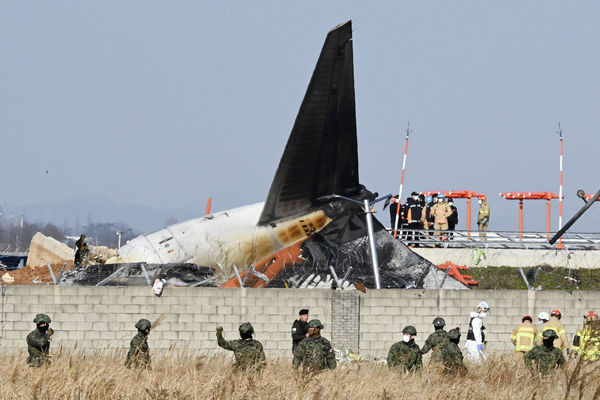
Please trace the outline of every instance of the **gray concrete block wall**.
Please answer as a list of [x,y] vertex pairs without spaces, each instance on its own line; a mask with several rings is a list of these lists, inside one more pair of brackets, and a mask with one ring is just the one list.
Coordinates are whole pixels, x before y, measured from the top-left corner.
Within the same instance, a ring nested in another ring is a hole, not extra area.
[[459,326],[465,340],[470,310],[474,311],[479,301],[485,300],[492,308],[485,322],[489,351],[512,350],[509,335],[525,313],[535,316],[541,311],[561,310],[570,341],[582,321],[582,317],[589,309],[600,309],[600,291],[575,292],[553,291],[397,290],[369,290],[364,294],[360,292],[336,292],[326,289],[272,289],[166,288],[162,297],[158,298],[146,287],[115,288],[104,287],[6,286],[0,307],[0,347],[7,349],[24,348],[26,334],[34,328],[32,321],[36,313],[43,312],[50,315],[56,332],[52,345],[68,348],[87,346],[94,348],[125,349],[136,331],[134,325],[139,318],[154,320],[164,313],[164,319],[151,335],[149,342],[152,349],[175,349],[206,353],[221,351],[216,345],[215,328],[222,325],[226,339],[239,338],[237,328],[241,322],[250,321],[256,329],[256,338],[262,342],[269,356],[291,356],[290,328],[300,308],[310,308],[310,317],[320,319],[325,326],[323,335],[338,344],[356,347],[363,354],[385,357],[390,346],[401,339],[401,329],[410,323],[418,329],[417,343],[421,345],[433,329],[431,322],[438,315],[444,317],[448,328]]

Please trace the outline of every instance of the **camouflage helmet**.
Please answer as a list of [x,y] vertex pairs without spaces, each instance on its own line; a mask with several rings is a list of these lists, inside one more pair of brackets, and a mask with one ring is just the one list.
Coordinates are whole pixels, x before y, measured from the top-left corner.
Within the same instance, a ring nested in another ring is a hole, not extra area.
[[50,324],[51,322],[51,320],[49,316],[45,314],[41,313],[39,314],[37,314],[33,321],[36,325],[36,326],[42,323]]
[[443,328],[445,325],[445,321],[444,319],[440,317],[436,317],[433,321],[432,324],[433,324],[435,328]]
[[409,325],[405,327],[404,327],[402,331],[403,334],[409,334],[415,336],[417,335],[416,327]]
[[543,331],[542,336],[545,338],[557,339],[559,337],[554,330],[548,329],[547,329]]
[[239,326],[239,330],[240,334],[244,334],[244,333],[248,334],[253,334],[254,332],[253,326],[248,322],[244,322]]
[[460,328],[457,327],[448,331],[447,335],[449,339],[453,340],[460,339],[461,335]]
[[310,328],[316,328],[323,329],[324,327],[320,321],[321,320],[316,319],[312,319],[314,320],[309,321],[308,326]]
[[140,319],[135,325],[136,328],[141,331],[144,331],[151,328],[151,323],[149,320],[145,319]]

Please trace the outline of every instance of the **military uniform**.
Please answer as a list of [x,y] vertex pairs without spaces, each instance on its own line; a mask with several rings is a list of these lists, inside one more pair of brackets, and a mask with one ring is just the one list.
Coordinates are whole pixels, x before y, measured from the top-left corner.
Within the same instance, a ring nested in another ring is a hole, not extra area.
[[131,367],[138,368],[150,368],[151,364],[151,358],[149,352],[149,348],[147,340],[149,331],[151,328],[151,322],[146,319],[140,319],[135,326],[138,330],[138,332],[132,339],[130,343],[130,348],[127,354],[125,366],[129,368]]
[[[301,365],[306,369],[317,371],[328,369],[336,369],[337,363],[333,350],[329,341],[320,336],[320,333],[305,338],[299,343],[294,353],[293,368],[296,369]],[[323,329],[323,326],[319,320],[310,320],[308,327],[314,329]]]
[[50,337],[53,332],[49,327],[51,320],[49,316],[45,314],[38,314],[33,321],[36,325],[36,329],[28,334],[26,340],[28,347],[28,354],[27,363],[33,367],[39,367],[50,362],[48,357],[50,344]]
[[266,364],[266,360],[262,344],[259,341],[252,339],[251,335],[254,333],[253,326],[247,322],[240,325],[239,330],[242,337],[246,334],[250,335],[249,337],[230,341],[225,340],[222,333],[222,328],[217,328],[217,337],[218,345],[223,348],[234,352],[235,359],[234,368],[238,370],[247,370],[252,369],[261,370]]
[[[392,345],[388,353],[387,360],[387,364],[389,368],[403,368],[404,371],[419,371],[422,365],[422,355],[419,346],[415,343],[412,337],[408,342],[402,341],[396,343]],[[416,330],[413,326],[408,326],[403,329],[403,334],[415,336],[416,334]]]
[[435,330],[426,340],[424,345],[421,349],[421,353],[424,354],[433,349],[432,357],[432,361],[440,361],[437,354],[437,346],[441,343],[447,339],[447,332],[443,328],[445,325],[445,320],[440,317],[436,317],[432,323],[434,326]]
[[428,351],[433,350],[432,357],[432,361],[440,361],[437,353],[438,347],[442,343],[447,340],[447,333],[444,329],[440,329],[435,331],[431,334],[429,336],[426,340],[424,345],[420,350],[422,354],[426,354]]
[[534,367],[533,362],[535,362],[535,368],[543,375],[547,374],[552,369],[565,364],[565,360],[561,350],[553,346],[551,342],[559,337],[553,330],[544,330],[542,335],[544,339],[548,340],[548,342],[541,346],[536,346],[526,354],[524,359],[527,366],[533,369]]
[[515,347],[515,360],[519,362],[523,361],[525,354],[533,348],[535,343],[535,339],[537,335],[537,331],[530,320],[524,319],[521,325],[520,325],[513,330],[511,334],[511,340]]
[[456,328],[449,331],[446,338],[438,345],[437,353],[441,361],[446,374],[458,374],[462,376],[466,374],[467,370],[464,364],[463,355],[458,345],[461,336],[459,328]]

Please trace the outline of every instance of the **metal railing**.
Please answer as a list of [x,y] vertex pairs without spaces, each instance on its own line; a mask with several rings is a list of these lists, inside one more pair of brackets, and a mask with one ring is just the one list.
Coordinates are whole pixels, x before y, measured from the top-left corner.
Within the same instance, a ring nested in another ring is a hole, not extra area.
[[[553,233],[541,232],[490,231],[484,232],[460,230],[451,231],[415,230],[403,229],[399,232],[398,239],[409,246],[420,247],[469,248],[496,248],[519,249],[543,249],[550,250],[559,248],[559,243],[552,245],[548,242]],[[574,250],[600,250],[600,233],[565,233],[561,239],[561,244],[565,249]]]

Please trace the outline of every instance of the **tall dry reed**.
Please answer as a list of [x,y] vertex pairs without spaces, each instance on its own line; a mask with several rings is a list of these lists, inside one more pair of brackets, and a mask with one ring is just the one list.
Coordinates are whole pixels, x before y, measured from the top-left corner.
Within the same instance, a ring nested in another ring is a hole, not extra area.
[[24,352],[0,355],[0,396],[4,399],[154,399],[401,399],[542,399],[546,400],[563,399],[568,392],[568,399],[596,399],[600,397],[600,372],[594,364],[580,362],[576,359],[570,360],[566,368],[544,377],[532,373],[522,365],[516,363],[510,354],[490,358],[480,365],[468,365],[469,371],[465,377],[444,376],[426,362],[422,371],[417,374],[402,374],[388,369],[385,365],[368,362],[338,365],[338,369],[318,374],[294,373],[289,359],[271,359],[263,372],[258,374],[239,373],[232,370],[232,359],[229,355],[209,357],[195,357],[167,352],[153,354],[152,370],[131,370],[124,367],[125,352],[99,352],[84,354],[77,351],[58,351],[54,356],[52,366],[37,369],[26,367]]

